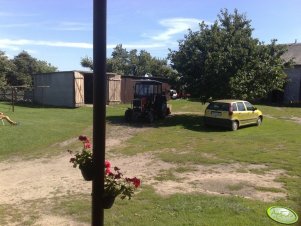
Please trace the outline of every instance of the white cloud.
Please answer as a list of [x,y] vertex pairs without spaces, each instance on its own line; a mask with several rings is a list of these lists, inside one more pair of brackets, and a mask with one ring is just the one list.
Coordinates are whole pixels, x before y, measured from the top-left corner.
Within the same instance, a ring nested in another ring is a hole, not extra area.
[[2,17],[13,16],[13,14],[11,13],[5,12],[1,12],[0,10],[0,16]]
[[200,22],[201,24],[202,20],[197,19],[193,18],[171,18],[169,19],[164,19],[159,22],[162,26],[167,28],[165,31],[155,36],[150,37],[154,40],[161,41],[167,41],[172,39],[174,35],[180,34],[183,33],[187,33],[188,28],[193,30],[197,28]]
[[[132,44],[122,44],[123,49],[124,48],[135,49],[147,49],[160,48],[165,47],[165,45],[161,43],[148,43],[150,44],[144,43],[134,43]],[[117,44],[111,44],[107,45],[108,50],[109,49],[112,49],[116,47]]]
[[[82,42],[75,42],[53,41],[32,40],[24,39],[0,39],[0,48],[14,50],[16,51],[22,49],[19,47],[30,46],[43,46],[60,47],[77,48],[88,49],[92,49],[94,44]],[[134,49],[146,49],[161,48],[165,46],[164,44],[160,43],[148,43],[150,44],[144,43],[134,43],[132,44],[123,44],[124,49],[125,48]],[[108,44],[106,48],[111,49],[115,48],[117,44]]]
[[84,31],[91,30],[92,30],[92,25],[87,23],[70,22],[62,22],[58,24],[54,29],[54,30],[58,30],[73,31],[81,31],[86,30]]
[[41,14],[30,14],[18,13],[6,12],[0,11],[0,17],[32,17],[40,15]]
[[17,24],[0,24],[0,28],[12,28],[25,27],[29,27],[33,25],[32,23],[21,23]]
[[89,43],[79,42],[73,42],[53,41],[44,41],[38,40],[18,39],[14,40],[10,39],[0,39],[0,48],[12,49],[16,49],[20,46],[44,46],[61,47],[80,48],[86,49],[90,49],[94,46],[93,45]]

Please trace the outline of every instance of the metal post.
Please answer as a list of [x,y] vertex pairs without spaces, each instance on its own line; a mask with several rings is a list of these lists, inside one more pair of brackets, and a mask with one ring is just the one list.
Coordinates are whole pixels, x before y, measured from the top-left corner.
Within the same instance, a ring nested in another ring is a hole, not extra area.
[[106,125],[105,121],[106,113],[106,22],[107,0],[93,0],[93,69],[94,73],[93,88],[93,158],[95,174],[92,184],[92,226],[100,226],[104,225],[104,213],[102,199],[104,191],[104,172],[105,150],[105,139]]
[[11,99],[12,103],[11,101],[12,108],[12,112],[14,112],[14,108],[15,102],[14,100],[15,96],[15,89],[16,88],[12,87],[11,92],[11,97],[12,101]]

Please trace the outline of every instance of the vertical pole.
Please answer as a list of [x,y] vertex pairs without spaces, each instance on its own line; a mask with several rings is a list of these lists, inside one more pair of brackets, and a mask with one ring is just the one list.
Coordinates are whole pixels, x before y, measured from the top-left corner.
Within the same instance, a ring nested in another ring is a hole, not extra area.
[[12,87],[11,93],[12,103],[12,112],[14,112],[14,95],[15,97],[14,93],[14,89],[16,88]]
[[106,22],[107,0],[93,0],[93,69],[94,73],[93,88],[93,158],[95,174],[92,184],[92,226],[104,226],[104,213],[102,199],[104,191],[104,172],[105,150],[105,136],[106,126],[105,122],[106,112]]

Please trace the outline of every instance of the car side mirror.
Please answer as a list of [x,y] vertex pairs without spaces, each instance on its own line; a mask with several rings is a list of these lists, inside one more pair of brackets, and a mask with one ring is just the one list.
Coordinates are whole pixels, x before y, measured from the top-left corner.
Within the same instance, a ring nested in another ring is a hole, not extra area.
[[253,111],[257,110],[257,108],[255,107],[253,107]]

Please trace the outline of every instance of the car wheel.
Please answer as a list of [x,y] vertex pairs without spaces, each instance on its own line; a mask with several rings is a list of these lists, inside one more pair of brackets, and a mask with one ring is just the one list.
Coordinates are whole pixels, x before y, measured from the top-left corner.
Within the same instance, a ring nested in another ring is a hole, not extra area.
[[238,129],[239,125],[237,121],[232,121],[231,130],[234,131]]
[[258,126],[260,126],[262,123],[262,118],[260,117],[258,117],[256,124]]

